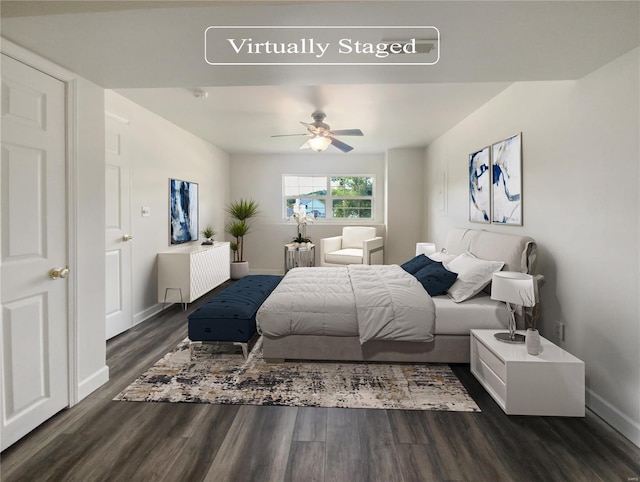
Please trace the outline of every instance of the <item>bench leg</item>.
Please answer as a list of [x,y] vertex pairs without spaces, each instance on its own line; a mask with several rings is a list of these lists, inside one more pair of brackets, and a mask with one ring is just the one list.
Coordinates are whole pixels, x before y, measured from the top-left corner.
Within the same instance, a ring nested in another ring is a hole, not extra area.
[[193,353],[194,345],[198,345],[201,346],[203,342],[199,341],[190,341],[189,346],[189,351],[190,359],[191,361],[193,357]]
[[196,345],[200,346],[204,343],[213,344],[218,344],[231,343],[235,346],[239,346],[242,348],[243,356],[245,360],[248,358],[249,352],[249,343],[237,342],[231,342],[209,341],[190,341],[189,347],[190,353],[190,361],[193,357],[194,346]]
[[239,346],[242,348],[243,354],[245,361],[248,357],[248,343],[237,342],[233,342],[234,347],[235,346]]

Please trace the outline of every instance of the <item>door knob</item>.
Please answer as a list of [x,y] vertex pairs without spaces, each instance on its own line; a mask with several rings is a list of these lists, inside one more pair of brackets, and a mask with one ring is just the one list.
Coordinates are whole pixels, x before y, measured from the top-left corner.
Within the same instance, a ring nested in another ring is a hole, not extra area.
[[63,268],[53,268],[49,273],[50,278],[55,280],[58,279],[64,279],[68,277],[69,273],[69,269],[65,267]]
[[126,234],[122,236],[122,240],[126,242],[129,241],[131,241],[133,238],[133,236]]

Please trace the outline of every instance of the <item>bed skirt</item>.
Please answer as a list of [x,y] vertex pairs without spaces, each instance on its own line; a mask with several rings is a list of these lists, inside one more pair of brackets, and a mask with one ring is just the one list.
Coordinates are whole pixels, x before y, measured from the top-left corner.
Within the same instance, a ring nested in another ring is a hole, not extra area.
[[454,363],[470,363],[470,335],[436,335],[434,342],[374,341],[370,341],[361,345],[358,337],[320,336],[310,335],[292,335],[281,337],[269,337],[265,335],[263,339],[263,358],[269,363],[281,363],[287,360],[363,361]]

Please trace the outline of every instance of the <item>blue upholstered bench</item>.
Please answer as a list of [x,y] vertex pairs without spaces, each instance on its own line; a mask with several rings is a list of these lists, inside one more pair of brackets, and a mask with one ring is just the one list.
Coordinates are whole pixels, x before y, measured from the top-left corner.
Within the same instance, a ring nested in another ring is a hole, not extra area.
[[230,342],[242,346],[244,357],[248,357],[248,343],[256,333],[256,313],[264,301],[280,282],[282,276],[270,275],[250,275],[240,279],[213,297],[188,317],[188,334],[191,344],[206,342]]

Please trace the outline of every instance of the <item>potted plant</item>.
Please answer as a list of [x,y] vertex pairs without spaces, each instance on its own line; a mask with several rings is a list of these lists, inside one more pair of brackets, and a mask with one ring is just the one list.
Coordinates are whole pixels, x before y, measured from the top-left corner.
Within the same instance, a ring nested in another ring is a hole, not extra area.
[[212,237],[216,234],[211,225],[207,225],[201,232],[201,233],[205,239],[202,245],[212,245],[214,241]]
[[251,228],[250,223],[247,221],[258,214],[258,203],[253,200],[247,200],[241,199],[238,201],[229,203],[226,208],[226,212],[233,219],[227,225],[226,229],[229,234],[235,238],[235,246],[236,248],[233,252],[233,260],[231,264],[231,279],[239,279],[247,275],[249,271],[248,261],[244,260],[244,238],[249,232]]
[[299,204],[299,200],[297,200],[292,209],[293,213],[289,218],[289,220],[295,220],[297,224],[297,237],[293,238],[292,242],[297,245],[311,244],[311,239],[306,237],[306,228],[309,223],[313,223],[315,220],[314,214],[306,212],[306,205]]
[[301,233],[298,233],[298,236],[292,239],[292,243],[295,245],[301,245],[310,244],[312,243],[311,239],[303,237]]

